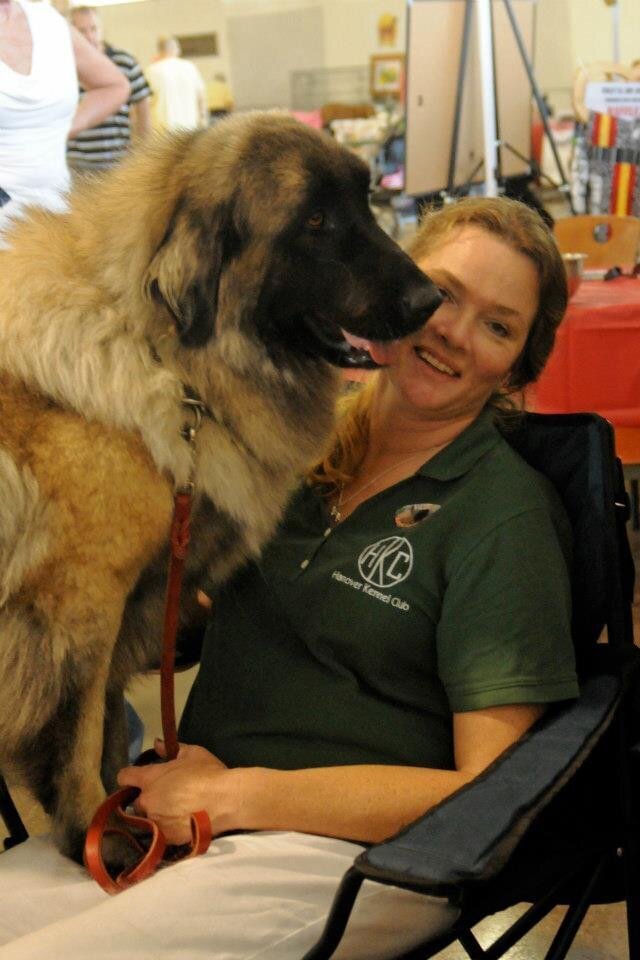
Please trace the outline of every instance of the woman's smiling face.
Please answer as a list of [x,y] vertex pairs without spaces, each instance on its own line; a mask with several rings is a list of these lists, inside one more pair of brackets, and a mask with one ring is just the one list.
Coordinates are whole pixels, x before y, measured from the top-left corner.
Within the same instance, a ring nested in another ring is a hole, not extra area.
[[492,234],[476,226],[464,226],[454,230],[436,247],[417,263],[443,293],[444,302],[420,331],[394,344],[386,374],[400,404],[437,420],[475,417],[494,393],[507,382],[512,368],[523,350],[538,306],[539,284],[537,269],[532,260]]

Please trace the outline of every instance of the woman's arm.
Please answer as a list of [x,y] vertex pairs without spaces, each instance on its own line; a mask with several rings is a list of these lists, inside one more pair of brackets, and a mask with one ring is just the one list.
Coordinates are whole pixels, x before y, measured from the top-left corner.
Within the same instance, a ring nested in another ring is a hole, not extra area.
[[116,112],[121,105],[126,102],[130,94],[130,84],[122,72],[104,55],[95,49],[80,33],[74,26],[70,28],[78,78],[86,93],[82,98],[74,115],[69,133],[70,138],[80,131],[96,126],[109,116]]
[[181,843],[189,840],[189,813],[205,808],[211,818],[214,835],[235,829],[290,830],[367,842],[378,842],[393,834],[479,774],[522,735],[545,709],[534,704],[496,707],[454,715],[455,771],[400,766],[358,765],[285,771],[263,768],[227,768],[204,748],[184,746],[177,760],[152,767],[130,767],[120,772],[118,783],[142,788],[135,809],[157,821],[170,842]]

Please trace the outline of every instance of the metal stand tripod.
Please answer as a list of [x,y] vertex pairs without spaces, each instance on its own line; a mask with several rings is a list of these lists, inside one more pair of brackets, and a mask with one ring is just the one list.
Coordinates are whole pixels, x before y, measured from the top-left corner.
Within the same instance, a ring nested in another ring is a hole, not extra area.
[[[467,190],[483,166],[485,170],[484,184],[486,196],[496,196],[505,182],[502,174],[501,149],[507,149],[515,156],[527,163],[533,176],[543,178],[565,195],[573,215],[574,210],[568,181],[548,121],[547,108],[542,98],[512,6],[512,0],[503,0],[517,47],[552,151],[560,182],[556,182],[542,173],[533,158],[524,156],[514,146],[500,138],[495,67],[492,0],[466,0],[460,59],[457,80],[454,120],[449,160],[447,189],[441,193],[445,200]],[[475,5],[478,9],[479,41],[483,114],[484,157],[474,168],[463,186],[456,188],[455,177],[458,155],[465,79],[467,68],[473,11]]]

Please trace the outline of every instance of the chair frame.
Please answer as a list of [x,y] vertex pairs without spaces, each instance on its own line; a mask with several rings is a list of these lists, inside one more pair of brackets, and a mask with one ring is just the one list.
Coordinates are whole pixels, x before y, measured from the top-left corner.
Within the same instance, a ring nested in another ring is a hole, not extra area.
[[0,814],[8,832],[8,836],[4,840],[4,846],[5,850],[17,845],[27,839],[29,834],[8,790],[5,780],[0,773]]

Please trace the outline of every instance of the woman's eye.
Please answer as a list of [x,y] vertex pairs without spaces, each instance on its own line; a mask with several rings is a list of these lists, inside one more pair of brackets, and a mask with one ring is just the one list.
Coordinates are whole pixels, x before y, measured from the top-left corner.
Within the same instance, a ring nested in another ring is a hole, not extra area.
[[497,321],[489,321],[488,325],[492,332],[497,336],[501,338],[507,338],[510,333],[509,329],[506,325],[501,322]]
[[446,289],[442,287],[438,287],[437,289],[444,301],[452,302],[452,298],[450,292]]
[[324,224],[325,220],[324,213],[320,211],[316,211],[306,220],[306,225],[309,229],[316,230],[320,229]]

